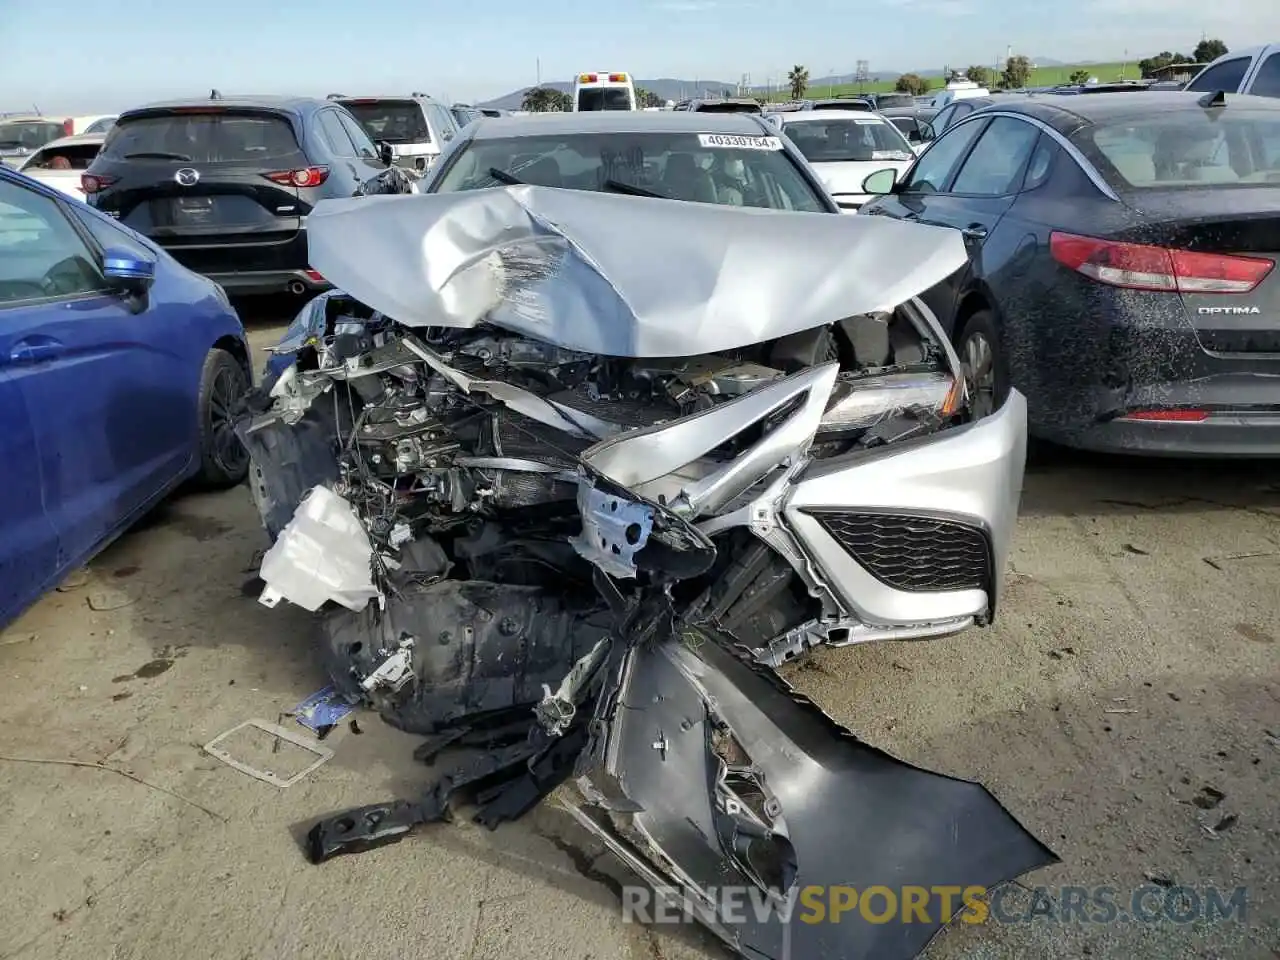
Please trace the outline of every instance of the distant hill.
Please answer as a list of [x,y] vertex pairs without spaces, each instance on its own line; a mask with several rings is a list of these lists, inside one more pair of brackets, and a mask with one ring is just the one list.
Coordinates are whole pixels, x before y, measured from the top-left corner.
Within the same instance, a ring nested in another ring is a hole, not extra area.
[[[636,86],[650,91],[663,100],[679,100],[687,97],[702,96],[715,97],[728,90],[732,95],[737,89],[736,82],[666,78],[636,81]],[[930,80],[942,80],[944,73],[941,67],[902,71],[896,70],[870,71],[869,81],[862,86],[868,92],[892,88],[895,81],[905,73],[913,73]],[[810,78],[808,86],[809,96],[821,96],[828,90],[841,95],[857,91],[858,85],[855,73]],[[500,109],[515,110],[520,109],[526,87],[478,105]],[[1038,69],[1072,67],[1085,67],[1099,64],[1093,61],[1066,62],[1048,57],[1029,57]],[[568,93],[572,92],[572,82],[548,81],[541,86]],[[758,84],[752,87],[753,95],[766,96],[771,92],[767,86]],[[785,89],[785,78],[780,78],[773,86],[774,95]],[[953,68],[963,68],[969,64],[958,64]]]
[[[712,80],[692,80],[672,78],[660,78],[647,80],[635,80],[635,86],[649,91],[664,100],[677,100],[698,95],[717,96],[726,91],[736,91],[737,83]],[[522,88],[476,106],[511,110],[520,109],[526,88]],[[548,81],[540,86],[571,94],[573,86],[572,82]]]

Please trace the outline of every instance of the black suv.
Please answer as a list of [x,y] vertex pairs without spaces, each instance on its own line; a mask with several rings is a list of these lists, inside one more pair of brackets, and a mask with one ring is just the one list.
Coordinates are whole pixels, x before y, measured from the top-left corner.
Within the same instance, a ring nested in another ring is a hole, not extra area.
[[390,164],[390,147],[373,143],[358,122],[341,105],[319,98],[222,97],[215,91],[209,99],[176,101],[144,106],[121,114],[98,155],[81,179],[87,202],[157,242],[182,264],[217,281],[231,294],[316,291],[329,285],[309,266],[304,218],[320,200],[364,195],[413,192],[410,178]]

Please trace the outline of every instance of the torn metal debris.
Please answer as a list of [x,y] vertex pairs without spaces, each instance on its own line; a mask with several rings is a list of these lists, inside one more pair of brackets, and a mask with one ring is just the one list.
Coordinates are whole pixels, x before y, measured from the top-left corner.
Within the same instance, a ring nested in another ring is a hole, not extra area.
[[[318,822],[307,840],[313,861],[403,838],[414,826],[447,818],[455,799],[468,797],[487,826],[518,817],[571,777],[579,795],[572,812],[645,882],[677,886],[706,907],[713,887],[738,882],[779,898],[804,885],[882,882],[996,884],[1053,859],[982,787],[914,769],[861,743],[780,681],[771,668],[819,644],[934,637],[990,622],[997,608],[1024,467],[1026,405],[1016,392],[991,416],[973,420],[958,356],[919,295],[965,264],[964,243],[953,232],[884,220],[749,210],[521,186],[373,203],[322,202],[308,219],[312,265],[343,290],[313,300],[286,333],[236,430],[251,453],[250,488],[273,544],[262,560],[263,603],[286,600],[319,614],[322,656],[339,693],[372,704],[389,723],[430,738],[419,754],[427,760],[456,745],[479,748],[480,756],[442,776],[420,799],[361,808]],[[933,928],[840,924],[809,930],[711,916],[703,922],[746,957],[781,957],[782,943],[805,946],[796,956],[912,956]]]

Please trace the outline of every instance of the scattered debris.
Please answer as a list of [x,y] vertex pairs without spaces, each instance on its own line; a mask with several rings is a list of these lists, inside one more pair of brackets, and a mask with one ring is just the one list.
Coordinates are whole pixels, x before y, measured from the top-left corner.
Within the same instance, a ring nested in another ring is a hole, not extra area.
[[119,768],[96,762],[66,759],[5,755],[0,755],[0,761],[6,762],[69,766],[100,770],[114,773],[139,784],[165,794],[198,809],[212,817],[226,823],[228,818],[199,803],[173,791],[167,789]]
[[112,702],[120,702],[133,696],[132,692],[126,692],[118,693],[112,696]]
[[1234,630],[1242,637],[1253,642],[1266,644],[1270,644],[1275,642],[1274,638],[1264,630],[1252,624],[1246,623],[1238,623],[1234,625]]
[[23,634],[11,638],[0,640],[0,646],[17,645],[15,644],[37,641],[40,637],[39,633],[34,632]]
[[86,598],[87,605],[96,612],[109,612],[130,606],[136,602],[138,598],[115,590],[97,590],[90,593]]
[[316,733],[321,739],[354,710],[354,706],[332,686],[327,686],[305,699],[294,708],[290,715],[300,724]]
[[1149,551],[1140,548],[1131,543],[1126,543],[1121,546],[1123,550],[1128,553],[1141,556],[1149,556]]
[[1176,702],[1181,702],[1181,697],[1177,694],[1173,692],[1168,692],[1168,697],[1172,700]]
[[90,571],[86,568],[81,568],[68,574],[61,584],[56,587],[57,592],[68,592],[83,587],[90,581],[91,577]]
[[[333,757],[332,750],[307,741],[302,737],[278,725],[259,720],[248,720],[217,736],[202,748],[205,752],[242,773],[281,788],[287,787],[300,780]],[[291,776],[283,776],[272,771],[258,769],[233,757],[220,744],[238,732],[250,728],[262,731],[314,755],[316,759]]]
[[1191,803],[1203,810],[1210,810],[1216,808],[1226,796],[1224,793],[1209,785],[1203,786],[1198,794],[1192,798]]
[[1130,708],[1113,708],[1102,711],[1106,714],[1136,714],[1140,711]]
[[1216,833],[1222,833],[1232,828],[1237,824],[1239,819],[1237,815],[1229,814],[1220,819],[1214,826],[1213,829]]
[[1166,889],[1174,886],[1174,880],[1166,875],[1148,871],[1143,872],[1144,878],[1151,883]]
[[1206,557],[1202,558],[1205,563],[1220,571],[1225,569],[1222,564],[1232,561],[1260,558],[1280,557],[1280,551],[1264,551],[1260,552],[1245,553],[1212,557]]
[[175,660],[165,657],[154,659],[143,664],[133,674],[121,675],[112,678],[112,683],[119,683],[137,679],[150,679],[161,675],[173,666]]
[[349,722],[349,728],[352,734],[356,735],[360,735],[364,732],[359,725],[356,718],[352,717]]

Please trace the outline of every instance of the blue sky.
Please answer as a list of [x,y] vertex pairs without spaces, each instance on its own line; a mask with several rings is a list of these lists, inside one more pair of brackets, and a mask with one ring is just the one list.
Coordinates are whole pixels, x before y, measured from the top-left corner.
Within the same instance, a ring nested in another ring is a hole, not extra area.
[[734,82],[745,72],[758,84],[782,76],[791,64],[805,64],[814,78],[833,72],[852,73],[857,59],[868,59],[872,72],[991,62],[1009,46],[1027,55],[1065,60],[1138,58],[1172,46],[1189,51],[1204,32],[1237,47],[1280,37],[1280,4],[1273,0],[1079,0],[1045,3],[998,0],[695,0],[482,0],[475,2],[380,0],[221,0],[205,5],[163,0],[100,0],[89,5],[42,0],[0,0],[0,111],[39,108],[45,112],[112,112],[151,99],[204,93],[211,88],[240,93],[390,93],[423,90],[451,100],[480,100],[535,83],[540,60],[542,80],[567,80],[583,69],[623,69],[640,78],[673,77]]

